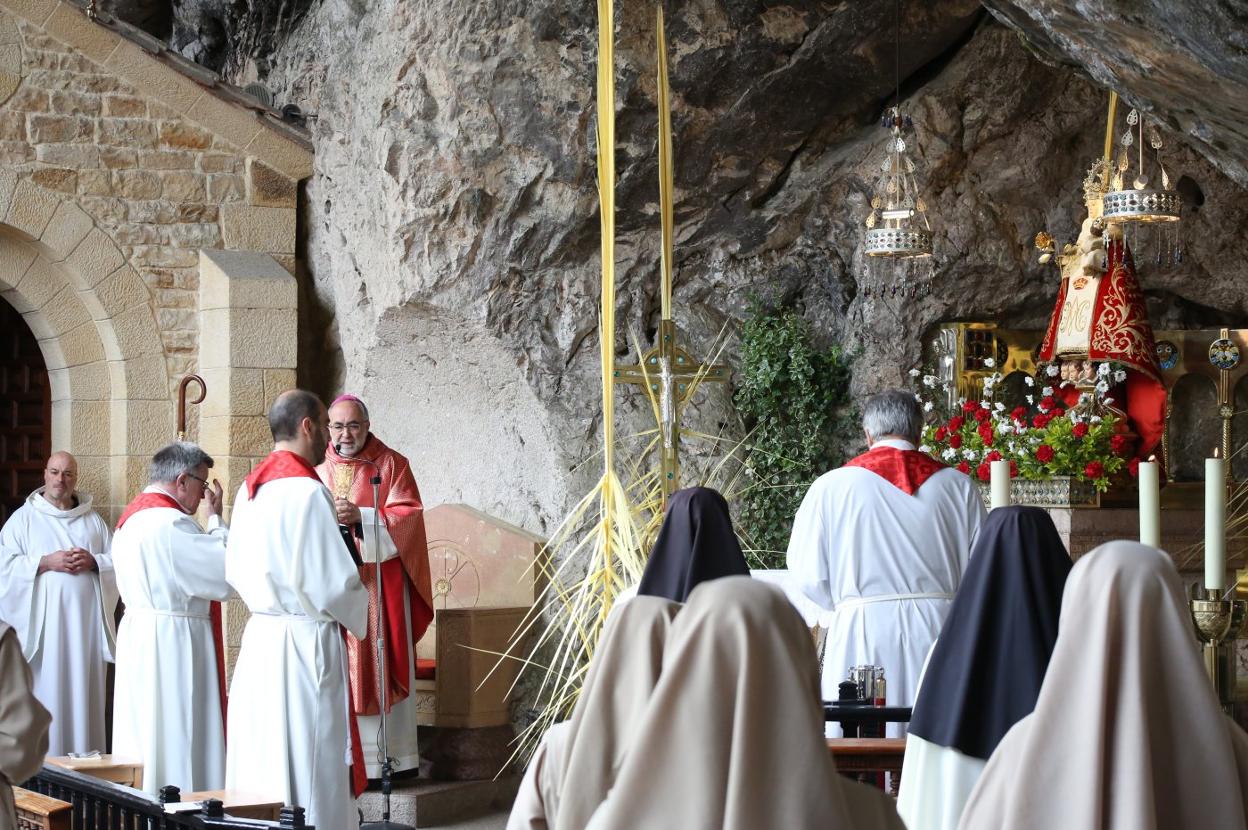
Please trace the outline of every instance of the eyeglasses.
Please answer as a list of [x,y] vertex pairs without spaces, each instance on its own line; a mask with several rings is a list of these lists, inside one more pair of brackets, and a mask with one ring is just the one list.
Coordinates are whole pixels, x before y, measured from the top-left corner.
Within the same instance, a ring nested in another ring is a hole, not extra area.
[[184,474],[188,477],[200,482],[204,490],[207,491],[209,488],[209,482],[206,480],[188,472]]
[[354,421],[345,423],[330,423],[329,428],[331,432],[339,433],[345,430],[353,433],[358,432],[365,427],[364,423]]

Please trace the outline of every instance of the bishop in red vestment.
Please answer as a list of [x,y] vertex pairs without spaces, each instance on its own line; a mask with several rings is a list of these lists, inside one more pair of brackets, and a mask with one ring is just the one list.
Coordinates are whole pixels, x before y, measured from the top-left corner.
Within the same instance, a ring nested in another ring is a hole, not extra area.
[[[407,459],[371,434],[367,408],[359,398],[345,394],[334,401],[329,410],[331,440],[323,463],[316,468],[319,476],[334,495],[338,519],[348,539],[361,556],[360,577],[370,595],[369,635],[361,641],[348,633],[348,672],[370,777],[381,775],[374,746],[379,712],[377,688],[375,612],[376,594],[375,562],[381,558],[386,612],[387,709],[389,749],[398,771],[416,766],[418,759],[415,732],[415,698],[411,691],[416,675],[416,645],[433,619],[431,581],[421,498]],[[373,533],[374,506],[371,479],[378,471],[381,475],[379,545],[380,555],[374,550]]]

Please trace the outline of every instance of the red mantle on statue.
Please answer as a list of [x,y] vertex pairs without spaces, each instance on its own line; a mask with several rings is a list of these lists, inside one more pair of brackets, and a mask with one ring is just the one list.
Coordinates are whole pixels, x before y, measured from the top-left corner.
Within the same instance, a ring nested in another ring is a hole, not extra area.
[[[1125,401],[1115,401],[1130,417],[1132,427],[1140,439],[1136,455],[1143,458],[1151,454],[1161,439],[1164,430],[1166,391],[1161,381],[1152,329],[1148,318],[1145,300],[1136,277],[1132,255],[1125,242],[1110,241],[1107,250],[1108,267],[1098,289],[1092,315],[1088,358],[1093,361],[1114,361],[1126,367]],[[1041,361],[1054,361],[1058,326],[1067,293],[1067,280],[1063,279],[1052,316],[1038,355]]]

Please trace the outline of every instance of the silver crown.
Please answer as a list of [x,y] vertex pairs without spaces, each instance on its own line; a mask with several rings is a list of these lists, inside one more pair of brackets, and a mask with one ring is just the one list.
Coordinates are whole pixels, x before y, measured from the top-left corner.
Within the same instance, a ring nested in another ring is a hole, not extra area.
[[[1154,123],[1146,127],[1145,120],[1135,108],[1127,116],[1127,129],[1120,137],[1118,155],[1111,170],[1110,184],[1103,198],[1103,217],[1107,220],[1122,223],[1178,222],[1181,218],[1182,198],[1173,188],[1169,174],[1161,160],[1163,141],[1159,127]],[[1145,141],[1151,150],[1153,174],[1160,177],[1160,188],[1154,185],[1145,169]]]
[[1180,195],[1175,191],[1129,189],[1109,192],[1103,198],[1103,215],[1106,220],[1121,222],[1178,222],[1181,217],[1182,200]]

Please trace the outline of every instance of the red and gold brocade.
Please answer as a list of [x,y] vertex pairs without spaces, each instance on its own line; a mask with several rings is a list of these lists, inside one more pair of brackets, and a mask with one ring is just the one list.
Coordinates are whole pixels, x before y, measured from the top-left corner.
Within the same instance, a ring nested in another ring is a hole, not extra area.
[[[1164,427],[1166,393],[1157,362],[1154,338],[1144,298],[1137,279],[1131,252],[1123,241],[1111,241],[1107,248],[1107,271],[1100,281],[1092,314],[1087,358],[1093,361],[1115,361],[1126,366],[1125,401],[1116,401],[1126,411],[1139,438],[1137,456],[1146,457],[1160,441]],[[1042,362],[1055,359],[1057,332],[1067,293],[1067,282],[1064,278],[1038,357]]]

